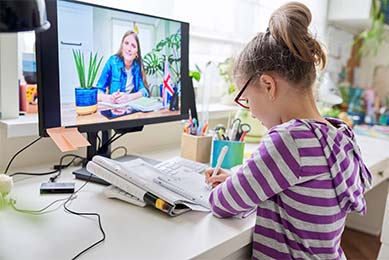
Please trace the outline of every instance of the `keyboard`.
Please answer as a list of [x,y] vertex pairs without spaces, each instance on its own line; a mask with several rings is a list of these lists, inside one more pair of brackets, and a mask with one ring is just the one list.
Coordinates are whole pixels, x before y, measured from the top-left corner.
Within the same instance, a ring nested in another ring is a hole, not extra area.
[[208,167],[209,169],[209,165],[202,163],[194,161],[177,156],[170,159],[164,161],[154,166],[162,172],[168,175],[173,175],[182,170],[198,172],[199,173],[203,173]]

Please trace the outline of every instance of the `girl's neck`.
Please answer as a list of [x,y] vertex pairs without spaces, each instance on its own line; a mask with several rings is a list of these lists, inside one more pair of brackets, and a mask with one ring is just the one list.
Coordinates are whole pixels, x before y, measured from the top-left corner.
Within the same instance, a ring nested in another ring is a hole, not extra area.
[[128,71],[132,66],[133,62],[133,59],[132,61],[126,60],[124,60],[125,67]]
[[288,112],[282,114],[281,119],[282,123],[289,121],[292,119],[309,119],[325,123],[328,123],[321,115],[315,103],[313,95],[312,96],[308,94],[309,95],[301,95],[298,97],[293,98],[289,98],[289,100],[295,100],[291,102],[293,103],[288,102],[289,104],[283,110]]

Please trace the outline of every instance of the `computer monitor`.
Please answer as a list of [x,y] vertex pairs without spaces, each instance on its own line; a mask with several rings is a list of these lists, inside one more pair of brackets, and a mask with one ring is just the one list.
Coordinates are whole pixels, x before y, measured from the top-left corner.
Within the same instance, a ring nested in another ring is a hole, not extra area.
[[[36,51],[38,86],[39,130],[40,136],[47,136],[47,129],[57,127],[77,127],[79,131],[88,133],[88,138],[92,145],[88,150],[89,160],[98,150],[96,143],[98,131],[103,131],[103,138],[107,140],[111,129],[124,132],[142,130],[144,125],[173,121],[188,118],[190,109],[194,117],[196,112],[192,82],[188,72],[189,23],[129,11],[72,0],[46,0],[47,15],[51,25],[49,30],[36,35]],[[91,62],[95,65],[95,81],[88,73]],[[79,89],[80,85],[88,85],[88,80],[94,88],[88,89]],[[80,71],[85,71],[83,83],[80,79]],[[109,150],[104,150],[105,155],[109,156]],[[80,63],[84,62],[84,68]]]

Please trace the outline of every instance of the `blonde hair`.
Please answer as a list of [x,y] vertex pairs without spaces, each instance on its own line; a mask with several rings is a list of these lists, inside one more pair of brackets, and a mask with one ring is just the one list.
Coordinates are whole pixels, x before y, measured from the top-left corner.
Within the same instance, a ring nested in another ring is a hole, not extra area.
[[246,78],[247,79],[256,74],[260,75],[265,72],[273,72],[293,83],[299,84],[305,87],[311,87],[315,81],[316,75],[316,66],[320,66],[322,70],[326,64],[326,54],[318,41],[309,32],[308,27],[311,22],[312,16],[310,11],[304,4],[297,2],[291,2],[282,6],[273,12],[270,18],[268,28],[265,33],[259,33],[248,43],[237,59],[234,69],[234,75]]

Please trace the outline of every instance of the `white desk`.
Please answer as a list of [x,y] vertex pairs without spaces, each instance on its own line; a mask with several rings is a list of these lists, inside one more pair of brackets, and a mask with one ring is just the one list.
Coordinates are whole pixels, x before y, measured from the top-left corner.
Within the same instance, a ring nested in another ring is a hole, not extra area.
[[381,244],[380,253],[379,251],[378,259],[389,259],[389,195],[387,198],[386,205],[385,216],[383,225],[382,229],[381,240]]
[[[86,212],[97,212],[101,214],[102,223],[107,236],[105,242],[86,253],[79,259],[186,259],[190,258],[213,259],[220,259],[228,256],[250,244],[255,220],[255,213],[246,219],[219,219],[209,214],[194,212],[189,212],[177,217],[172,218],[150,207],[142,208],[118,201],[106,199],[101,193],[102,186],[90,183],[79,193],[77,198],[71,204],[71,209]],[[0,212],[0,259],[69,259],[94,242],[101,238],[96,217],[81,217],[65,213],[62,209],[40,216],[34,216],[18,213],[9,208]],[[39,195],[39,186],[42,181],[46,181],[48,177],[34,177],[17,182],[12,192],[18,201],[17,206],[21,208],[39,209],[55,199],[65,197],[64,195]],[[364,137],[358,138],[365,160],[369,168],[376,169],[389,157],[388,142]],[[148,157],[164,159],[178,154],[178,147],[163,151],[147,153]],[[72,179],[69,169],[63,173],[61,180]],[[83,182],[76,180],[76,186],[79,187]],[[383,177],[388,178],[387,170]],[[235,254],[236,259],[243,258]],[[38,167],[44,170],[48,168]]]

